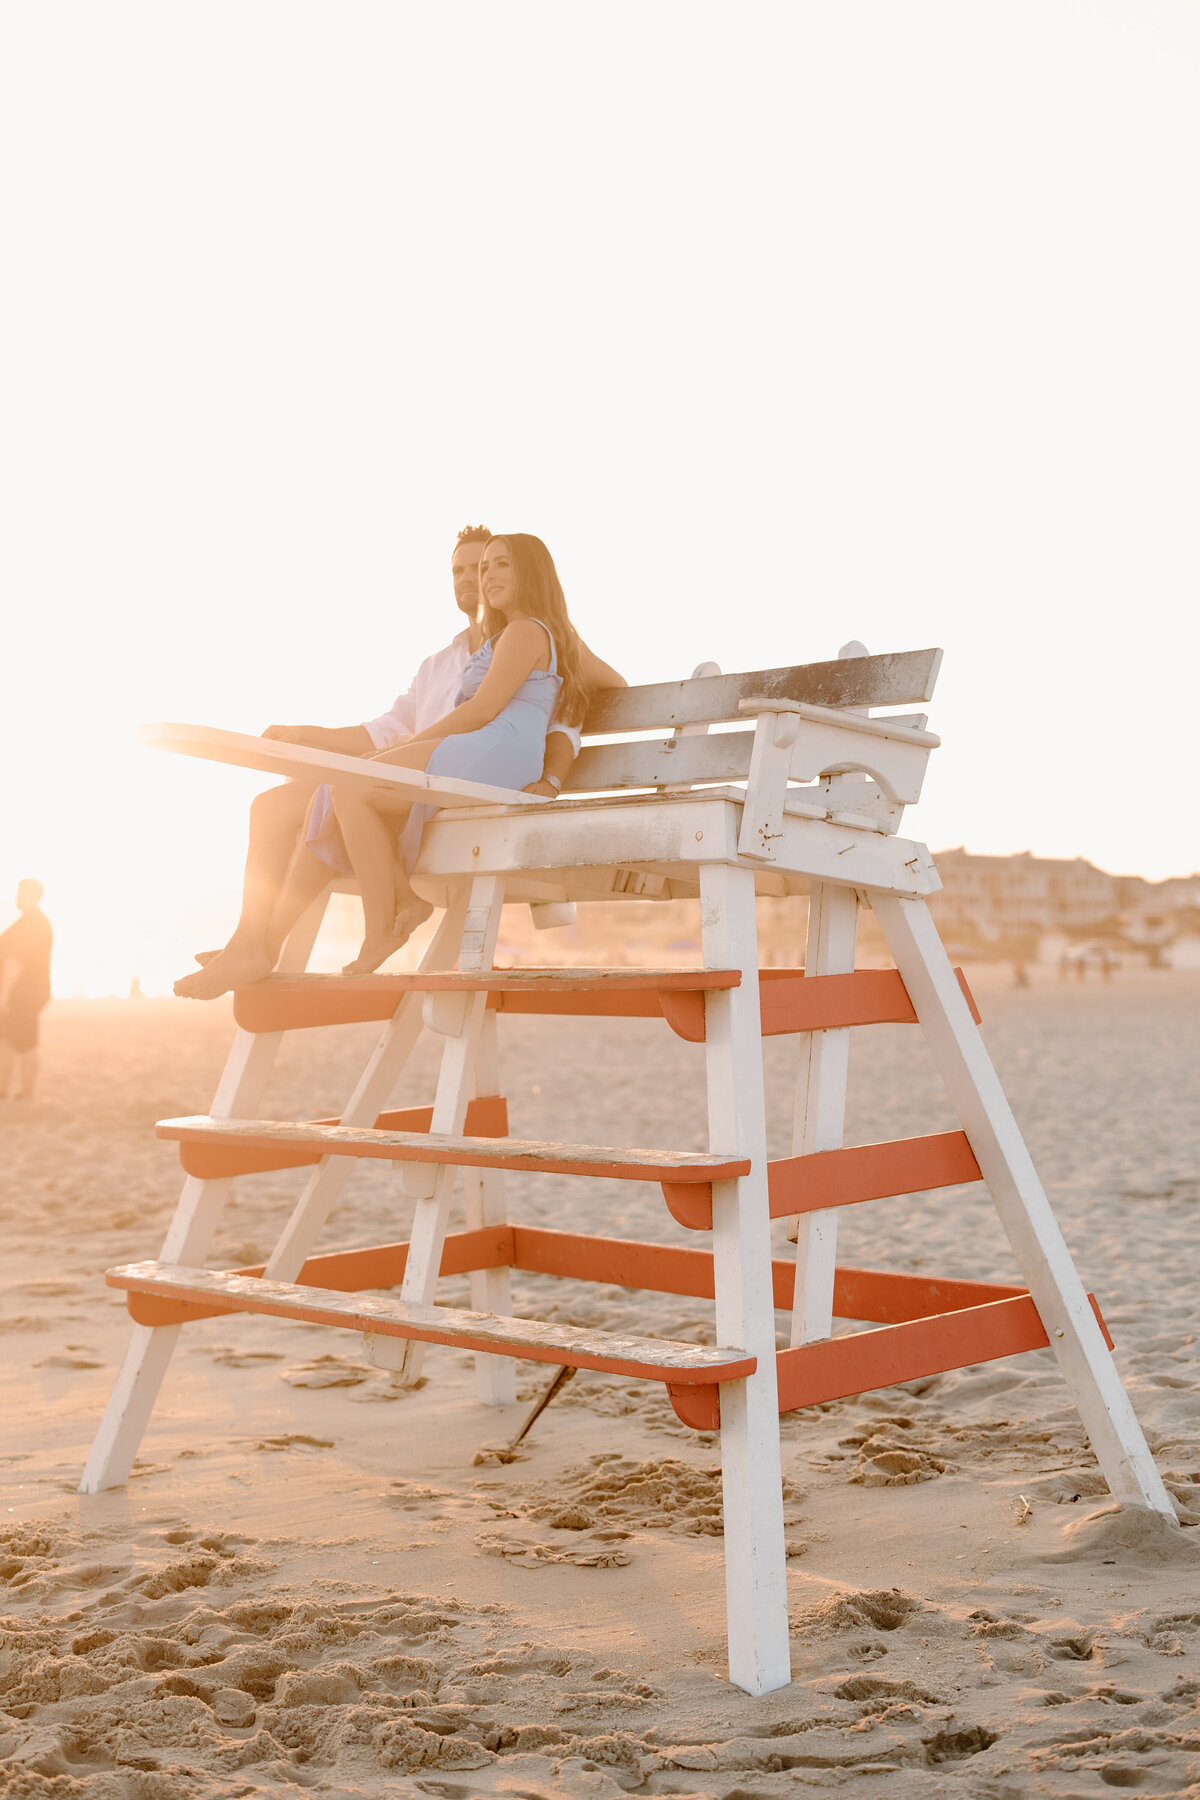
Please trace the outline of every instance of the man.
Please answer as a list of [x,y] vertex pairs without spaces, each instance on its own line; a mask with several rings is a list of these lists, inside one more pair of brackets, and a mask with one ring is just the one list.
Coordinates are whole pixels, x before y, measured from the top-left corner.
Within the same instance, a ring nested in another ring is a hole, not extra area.
[[[284,938],[299,915],[282,916],[276,907],[295,857],[292,892],[314,901],[332,878],[328,865],[302,849],[305,818],[317,782],[296,779],[262,793],[252,802],[241,915],[224,950],[204,957],[202,970],[173,984],[178,996],[207,999],[265,977],[275,965]],[[452,711],[466,661],[481,645],[479,569],[483,551],[492,534],[484,526],[468,526],[459,532],[450,566],[456,604],[469,623],[450,643],[423,661],[408,691],[396,698],[390,711],[373,720],[340,728],[271,725],[263,737],[343,754],[368,756],[402,742]],[[524,791],[553,798],[557,793],[580,747],[579,729],[553,720],[547,738],[542,778]]]
[[39,1016],[50,997],[50,960],[53,937],[51,927],[39,905],[45,891],[39,881],[28,879],[20,881],[15,898],[21,917],[0,935],[0,1099],[6,1098],[14,1061],[20,1073],[19,1099],[32,1100],[37,1079]]

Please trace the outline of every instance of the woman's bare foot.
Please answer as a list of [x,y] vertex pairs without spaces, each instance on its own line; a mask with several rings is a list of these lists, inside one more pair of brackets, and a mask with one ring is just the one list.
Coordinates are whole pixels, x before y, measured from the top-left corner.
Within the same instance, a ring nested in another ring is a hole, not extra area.
[[205,967],[222,954],[222,950],[213,949],[199,952],[194,954],[194,961],[202,967]]
[[346,975],[364,975],[374,973],[406,940],[407,934],[398,936],[389,933],[377,937],[369,936],[364,939],[357,959],[343,966],[342,973]]
[[264,979],[270,974],[272,965],[267,954],[230,945],[216,955],[197,972],[174,983],[174,992],[177,996],[202,1000],[213,999],[236,988],[249,985]]
[[352,962],[344,966],[342,973],[350,975],[360,975],[374,973],[383,962],[406,943],[414,930],[430,916],[434,910],[432,905],[415,897],[397,912],[392,932],[365,938],[358,957]]
[[400,904],[396,914],[393,926],[393,933],[400,936],[400,942],[406,942],[416,928],[430,917],[434,910],[433,905],[414,895],[410,899]]

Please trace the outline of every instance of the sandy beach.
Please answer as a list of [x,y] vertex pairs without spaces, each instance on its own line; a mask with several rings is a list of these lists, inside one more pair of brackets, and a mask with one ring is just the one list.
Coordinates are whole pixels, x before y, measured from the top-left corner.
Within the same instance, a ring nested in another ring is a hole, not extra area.
[[[35,1104],[7,1103],[3,1118],[3,1492],[0,1794],[20,1800],[177,1800],[178,1796],[375,1795],[607,1800],[622,1793],[760,1800],[830,1788],[862,1796],[1200,1794],[1200,1488],[1200,1278],[1195,1261],[1200,975],[1146,970],[1066,985],[1047,971],[1018,991],[1006,966],[970,970],[993,1055],[1087,1285],[1099,1296],[1133,1400],[1186,1529],[1156,1532],[1110,1503],[1048,1350],[793,1415],[783,1422],[794,1683],[757,1701],[727,1683],[716,1444],[678,1424],[659,1387],[581,1373],[541,1419],[514,1464],[476,1463],[481,1446],[510,1436],[523,1411],[479,1406],[467,1357],[434,1348],[415,1392],[365,1364],[360,1336],[260,1319],[213,1320],[187,1327],[128,1487],[86,1500],[73,1491],[125,1342],[125,1302],[102,1283],[105,1267],[155,1255],[180,1186],[175,1148],[153,1138],[156,1118],[206,1110],[233,1030],[228,1003],[55,1001],[44,1019],[44,1083]],[[521,1136],[703,1148],[703,1055],[654,1021],[501,1021],[512,1132]],[[842,1213],[842,1262],[1005,1280],[1015,1269],[983,1188],[884,1201]],[[848,1142],[950,1129],[955,1123],[916,1032],[896,1025],[854,1034]],[[512,1216],[527,1222],[684,1242],[653,1187],[533,1175],[510,1183]],[[518,1312],[713,1341],[707,1304],[518,1277]],[[337,1112],[378,1030],[357,1026],[285,1040],[264,1112],[283,1118]],[[243,1179],[210,1258],[218,1268],[265,1257],[299,1190],[303,1171]],[[329,1248],[407,1236],[385,1167],[359,1167],[325,1236]],[[765,1047],[773,1154],[789,1146],[794,1044]],[[428,1043],[398,1089],[396,1105],[430,1098],[435,1059]],[[526,1406],[548,1377],[530,1365],[521,1377]],[[465,1304],[466,1280],[443,1282],[439,1298]]]

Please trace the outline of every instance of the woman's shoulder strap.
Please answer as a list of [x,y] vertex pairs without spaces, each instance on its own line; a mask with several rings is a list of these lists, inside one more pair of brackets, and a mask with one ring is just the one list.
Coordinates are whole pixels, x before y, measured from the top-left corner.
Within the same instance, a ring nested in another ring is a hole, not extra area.
[[549,672],[553,673],[556,669],[556,660],[557,648],[553,631],[545,621],[532,615],[526,615],[531,621],[540,625],[547,633],[550,645],[551,663]]

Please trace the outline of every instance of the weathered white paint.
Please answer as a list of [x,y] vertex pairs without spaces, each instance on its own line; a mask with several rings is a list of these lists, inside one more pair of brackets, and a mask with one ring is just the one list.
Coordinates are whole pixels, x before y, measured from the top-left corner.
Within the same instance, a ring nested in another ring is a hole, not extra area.
[[[462,1169],[467,1229],[476,1229],[506,1222],[506,1178],[502,1170],[470,1167]],[[516,1404],[516,1363],[493,1354],[478,1354],[475,1365],[477,1398],[486,1405]],[[502,1092],[496,1012],[486,1011],[481,1027],[472,1077],[472,1097]],[[469,1278],[472,1306],[474,1310],[505,1316],[512,1312],[510,1269],[506,1266],[472,1271]]]
[[792,752],[798,730],[793,702],[762,700],[751,702],[758,714],[738,841],[740,856],[772,863],[775,859],[775,846],[784,838],[783,811],[787,790]]
[[901,706],[932,699],[942,656],[941,649],[926,649],[728,675],[601,692],[595,699],[585,721],[584,732],[609,734],[737,719],[740,699],[752,695],[765,695],[832,707]]
[[[427,1192],[421,1192],[426,1171],[420,1169],[417,1182],[403,1186],[418,1193],[401,1296],[409,1305],[430,1306],[434,1299],[456,1175],[454,1164],[437,1167]],[[477,1056],[486,1010],[486,994],[478,991],[466,998],[464,1023],[458,1035],[445,1039],[429,1135],[460,1136],[473,1086]],[[459,968],[476,975],[491,970],[501,917],[504,892],[503,880],[487,875],[472,882],[462,929]],[[414,1339],[407,1343],[397,1371],[409,1385],[419,1378],[424,1352],[423,1345]]]
[[749,1359],[745,1350],[707,1347],[689,1341],[653,1338],[412,1303],[399,1299],[270,1281],[264,1278],[155,1261],[119,1267],[109,1272],[110,1285],[171,1298],[238,1302],[237,1310],[286,1316],[325,1315],[321,1321],[362,1328],[380,1366],[397,1368],[410,1331],[427,1334],[428,1341],[460,1341],[492,1352],[543,1351],[545,1359],[569,1363],[588,1358],[635,1362],[660,1373],[657,1378],[711,1386],[731,1364],[745,1365]]
[[[745,795],[738,789],[716,789],[691,793],[559,801],[554,810],[533,815],[521,809],[483,813],[440,812],[426,824],[416,876],[437,880],[487,872],[520,877],[521,871],[551,871],[574,898],[598,897],[596,879],[587,873],[577,887],[571,872],[645,866],[673,879],[715,861],[741,866],[737,843]],[[922,843],[794,815],[785,804],[781,838],[775,842],[771,871],[918,896],[937,892],[941,884],[932,857]]]
[[[353,1162],[346,1157],[326,1155],[312,1173],[267,1264],[266,1275],[275,1280],[294,1281],[313,1250],[353,1170]],[[340,1117],[345,1127],[370,1127],[385,1106],[421,1032],[421,995],[414,994],[403,1000],[382,1034]],[[464,886],[449,906],[421,961],[421,973],[448,968],[456,958],[466,904],[466,891]]]
[[1027,1149],[926,906],[922,902],[872,894],[872,904],[915,1009],[937,1067],[969,1141],[1110,1489],[1118,1500],[1146,1506],[1174,1520],[1175,1513]]
[[[793,1132],[793,1154],[799,1155],[840,1148],[843,1142],[850,1031],[843,1028],[799,1034],[796,1103]],[[831,1336],[837,1237],[837,1211],[831,1209],[790,1219],[788,1233],[797,1240],[796,1281],[791,1336],[793,1346],[814,1342]],[[806,977],[849,972],[854,968],[858,905],[854,890],[816,882],[811,889],[805,963]]]
[[[81,1477],[78,1491],[87,1494],[122,1485],[129,1475],[178,1338],[180,1326],[148,1327],[133,1325],[126,1354]],[[162,1248],[161,1257],[170,1261],[200,1262],[204,1258],[233,1183],[228,1177],[208,1181],[187,1176]],[[214,1115],[255,1114],[261,1102],[283,1034],[251,1034],[238,1030],[212,1103]],[[280,959],[281,968],[290,973],[305,968],[328,901],[323,895],[308,908],[290,934]]]
[[737,1181],[717,1182],[713,1187],[715,1314],[717,1339],[742,1345],[760,1359],[754,1376],[721,1386],[721,1445],[730,1680],[752,1694],[766,1693],[791,1682],[777,1388],[754,879],[751,871],[712,866],[701,872],[702,955],[707,966],[742,970],[740,986],[706,994],[706,1067],[710,1152],[749,1156],[752,1172]]

